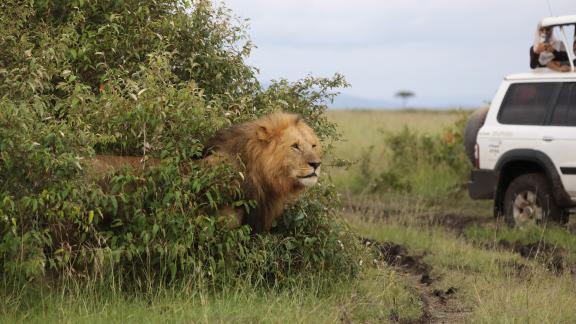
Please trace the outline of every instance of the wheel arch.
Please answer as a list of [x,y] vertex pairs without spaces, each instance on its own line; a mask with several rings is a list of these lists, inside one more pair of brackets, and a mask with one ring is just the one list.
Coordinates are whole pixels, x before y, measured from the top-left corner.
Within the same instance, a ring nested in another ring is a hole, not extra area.
[[554,164],[548,156],[540,151],[529,149],[518,149],[507,152],[501,157],[496,165],[495,169],[498,173],[497,183],[495,197],[495,215],[500,216],[503,210],[503,197],[510,182],[515,178],[522,174],[539,172],[545,174],[551,186],[554,199],[559,206],[568,207],[572,205],[572,202],[562,183],[561,179]]

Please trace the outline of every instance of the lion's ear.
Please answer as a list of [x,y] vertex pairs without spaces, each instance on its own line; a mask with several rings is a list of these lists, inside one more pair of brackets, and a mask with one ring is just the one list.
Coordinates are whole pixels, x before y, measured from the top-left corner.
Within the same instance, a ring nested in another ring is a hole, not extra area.
[[299,122],[303,121],[304,118],[303,117],[301,114],[297,114],[295,120],[295,125],[298,125]]
[[256,131],[257,138],[260,140],[268,142],[269,140],[270,142],[271,134],[269,130],[266,126],[260,125],[259,125]]

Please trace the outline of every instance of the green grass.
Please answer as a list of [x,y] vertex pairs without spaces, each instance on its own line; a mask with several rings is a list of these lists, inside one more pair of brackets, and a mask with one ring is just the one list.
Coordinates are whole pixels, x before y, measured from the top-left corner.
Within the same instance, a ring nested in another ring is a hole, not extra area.
[[496,226],[494,224],[486,226],[474,225],[465,229],[464,234],[467,239],[476,243],[497,243],[502,241],[515,242],[519,242],[523,244],[540,243],[561,247],[571,253],[576,254],[576,236],[565,228],[552,224],[545,226],[532,226],[522,230],[512,229],[505,226]]
[[[432,267],[432,276],[438,279],[432,286],[441,290],[451,286],[459,289],[455,307],[470,313],[465,314],[466,321],[485,323],[561,323],[576,322],[576,313],[573,306],[576,302],[576,282],[572,274],[576,260],[576,237],[568,228],[555,226],[529,228],[524,230],[511,229],[492,219],[492,203],[488,201],[471,201],[465,193],[455,194],[445,192],[432,199],[426,198],[435,190],[442,189],[450,170],[429,175],[430,169],[416,168],[411,177],[420,180],[417,194],[386,192],[375,194],[367,194],[353,187],[358,184],[356,177],[366,166],[359,163],[346,172],[336,171],[331,174],[349,204],[363,206],[355,212],[348,211],[345,215],[352,227],[360,234],[378,240],[389,241],[406,246],[413,255],[423,255],[423,261]],[[343,134],[351,141],[337,144],[336,151],[344,158],[361,161],[367,157],[373,163],[367,167],[375,173],[387,168],[387,149],[382,143],[382,131],[396,132],[406,125],[412,130],[428,134],[436,134],[459,118],[460,114],[452,112],[433,113],[423,112],[333,112],[329,117],[343,126]],[[541,244],[549,250],[535,257],[522,257],[513,244],[536,245]],[[458,217],[470,217],[474,220],[459,229],[440,224],[439,217],[449,214]],[[550,253],[559,254],[564,265],[564,271],[555,271],[549,267]]]
[[357,231],[369,237],[380,240],[389,241],[404,245],[411,249],[413,253],[426,255],[423,261],[439,268],[453,269],[491,274],[502,272],[501,264],[508,264],[512,262],[521,262],[521,257],[511,252],[480,249],[472,244],[458,238],[456,234],[443,228],[435,226],[423,226],[399,224],[395,222],[376,222],[364,221],[357,223],[352,220],[352,224]]
[[[441,280],[435,283],[438,287],[458,286],[458,302],[472,310],[468,318],[471,322],[494,323],[566,323],[576,321],[574,306],[576,302],[576,282],[570,272],[558,274],[550,271],[537,261],[524,259],[514,252],[500,249],[487,249],[453,232],[437,226],[400,224],[396,221],[383,221],[369,222],[352,219],[351,224],[358,232],[375,239],[394,242],[408,246],[413,253],[425,255],[423,260],[434,268],[432,273]],[[557,229],[549,237],[556,238],[560,247],[567,248],[573,244],[573,238],[567,235],[565,230]],[[532,235],[510,230],[509,238],[523,237]]]
[[[453,125],[466,111],[411,111],[407,110],[395,111],[329,111],[327,114],[330,121],[335,123],[342,134],[342,141],[335,144],[335,148],[332,157],[347,160],[354,163],[351,167],[345,170],[338,168],[328,168],[328,172],[338,189],[342,191],[349,190],[353,192],[359,192],[366,188],[366,179],[387,169],[390,153],[385,143],[385,135],[401,132],[405,126],[418,134],[436,135],[440,133],[446,128]],[[418,174],[411,177],[418,179],[417,184],[418,188],[437,188],[441,186],[440,182],[445,182],[451,170],[435,170],[435,174],[430,174],[429,170],[423,169],[415,169],[415,172],[426,173],[425,175]]]
[[358,159],[371,145],[378,148],[372,153],[374,158],[380,158],[384,152],[382,147],[378,147],[382,144],[382,134],[386,132],[398,132],[405,126],[422,133],[431,134],[439,133],[443,128],[452,125],[462,113],[458,111],[410,111],[406,110],[396,111],[359,111],[329,111],[327,114],[329,120],[337,124],[339,130],[343,136],[343,142],[336,144],[334,155],[340,158],[353,160]]
[[[360,166],[356,165],[350,171],[328,170],[338,185],[346,206],[357,206],[343,211],[342,216],[359,235],[406,246],[411,255],[422,256],[422,261],[431,266],[431,276],[435,279],[430,289],[446,290],[449,286],[457,288],[456,297],[448,302],[467,321],[476,323],[576,323],[576,281],[571,271],[576,263],[576,236],[567,228],[554,226],[529,228],[525,230],[510,229],[493,220],[490,201],[472,201],[462,192],[439,195],[433,199],[422,195],[387,192],[360,194],[350,189]],[[341,282],[328,286],[320,280],[300,284],[296,279],[293,286],[282,288],[255,288],[245,284],[213,291],[192,283],[160,288],[146,293],[117,292],[111,287],[93,286],[75,283],[71,285],[29,283],[23,288],[0,288],[0,318],[2,322],[49,323],[106,323],[193,322],[284,323],[387,322],[394,318],[407,322],[419,320],[423,314],[422,298],[412,279],[398,269],[387,266],[373,267],[367,259],[360,277],[349,282]],[[453,112],[330,112],[329,117],[340,125],[347,141],[336,143],[336,156],[358,161],[370,146],[374,146],[371,168],[385,168],[387,163],[386,148],[381,146],[381,130],[396,131],[406,125],[421,132],[433,134],[457,120],[459,115]],[[521,244],[543,244],[557,248],[566,264],[566,271],[552,272],[543,258],[525,258],[511,248],[501,245],[502,241]],[[441,172],[435,175],[423,174],[421,178],[432,179],[434,184],[421,182],[420,193],[436,189],[446,176]],[[441,219],[446,215],[473,219],[461,228],[445,225]],[[429,172],[420,168],[416,173]]]
[[162,288],[150,294],[132,294],[117,292],[101,287],[70,287],[55,289],[45,286],[39,288],[35,286],[28,287],[24,290],[1,293],[0,318],[5,322],[48,323],[127,323],[189,322],[214,323],[224,322],[247,323],[305,323],[309,322],[322,323],[333,323],[345,319],[362,322],[369,321],[385,322],[392,314],[405,321],[417,319],[421,314],[419,299],[404,287],[397,273],[389,269],[377,269],[371,268],[366,270],[360,278],[352,282],[340,283],[329,289],[321,286],[294,286],[289,289],[257,289],[246,287],[229,288],[218,292],[199,290],[197,286],[187,285],[171,288]]

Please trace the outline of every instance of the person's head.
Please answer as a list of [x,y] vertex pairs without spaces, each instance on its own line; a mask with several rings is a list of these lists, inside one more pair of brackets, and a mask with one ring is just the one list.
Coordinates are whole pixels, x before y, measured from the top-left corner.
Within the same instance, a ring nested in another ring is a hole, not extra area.
[[539,31],[540,35],[550,36],[552,33],[552,29],[549,27],[547,27],[539,26]]
[[541,43],[549,43],[551,39],[552,31],[552,29],[548,27],[544,27],[540,26],[538,30],[539,35]]
[[540,24],[542,23],[539,23],[535,31],[533,47],[535,52],[538,53],[542,51],[546,51],[550,49],[541,47],[541,44],[544,43],[553,44],[555,41],[552,28],[550,27],[545,27]]

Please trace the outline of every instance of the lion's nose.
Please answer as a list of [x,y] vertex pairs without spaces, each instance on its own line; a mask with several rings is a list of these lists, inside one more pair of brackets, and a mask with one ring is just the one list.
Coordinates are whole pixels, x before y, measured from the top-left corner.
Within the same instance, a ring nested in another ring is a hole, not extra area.
[[311,166],[315,169],[316,169],[320,166],[321,162],[309,162],[307,163]]

